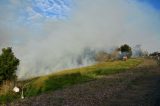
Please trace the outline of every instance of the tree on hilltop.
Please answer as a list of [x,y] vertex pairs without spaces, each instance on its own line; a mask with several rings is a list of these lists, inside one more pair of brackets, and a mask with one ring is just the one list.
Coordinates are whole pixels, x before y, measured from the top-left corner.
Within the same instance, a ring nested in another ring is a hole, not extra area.
[[121,46],[120,49],[121,53],[126,55],[126,56],[130,58],[132,55],[132,50],[130,46],[126,44],[125,44]]

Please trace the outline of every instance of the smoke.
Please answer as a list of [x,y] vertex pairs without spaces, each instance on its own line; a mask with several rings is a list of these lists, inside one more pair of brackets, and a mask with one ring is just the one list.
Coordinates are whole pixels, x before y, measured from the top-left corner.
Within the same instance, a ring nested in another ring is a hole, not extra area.
[[[60,16],[52,18],[45,18],[44,13],[42,14],[36,11],[32,8],[33,4],[25,3],[19,0],[12,2],[15,0],[11,0],[13,5],[8,5],[8,9],[0,9],[3,16],[0,16],[0,47],[12,46],[16,56],[21,60],[20,63],[19,70],[17,70],[17,74],[19,79],[23,79],[36,76],[48,74],[56,71],[71,68],[89,65],[95,62],[93,58],[95,56],[90,56],[87,54],[95,54],[92,52],[102,49],[107,49],[112,47],[119,46],[126,43],[132,46],[139,44],[143,45],[143,47],[150,52],[160,50],[159,44],[160,38],[159,36],[160,32],[160,20],[160,14],[157,10],[153,8],[148,4],[141,3],[136,0],[82,0],[75,0],[71,8],[67,8],[67,12],[70,10],[69,16]],[[13,15],[13,10],[17,10],[18,7],[25,7],[26,5],[26,10],[20,10],[20,12],[15,12]],[[27,11],[29,14],[23,14],[23,11]],[[86,48],[90,48],[86,54]],[[25,17],[18,17],[22,15]],[[57,6],[58,10],[60,8]]]

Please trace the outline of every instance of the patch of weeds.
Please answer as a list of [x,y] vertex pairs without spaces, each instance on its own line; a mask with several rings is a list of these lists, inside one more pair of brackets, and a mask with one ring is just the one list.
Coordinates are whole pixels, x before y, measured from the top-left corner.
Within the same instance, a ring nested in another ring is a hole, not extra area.
[[50,79],[46,80],[44,90],[45,88],[45,91],[51,90],[55,90],[59,89],[72,85],[79,83],[85,82],[91,79],[90,77],[83,75],[80,74],[82,73],[71,73],[73,74],[69,74],[58,76],[52,76],[48,78]]
[[65,87],[80,83],[82,83],[88,81],[92,79],[91,77],[85,75],[81,75],[81,73],[70,73],[72,74],[68,74],[56,76],[51,76],[47,78],[49,79],[47,79],[42,87],[37,87],[33,85],[28,88],[26,94],[26,96],[34,96],[47,91],[51,91],[51,90],[53,91],[59,89],[65,88]]
[[0,105],[3,104],[11,102],[15,100],[16,99],[20,98],[20,93],[16,94],[13,92],[8,92],[8,93],[4,95],[0,95]]
[[27,88],[25,92],[24,90],[24,96],[30,97],[31,96],[35,96],[41,93],[41,88],[37,88],[33,86],[31,86]]

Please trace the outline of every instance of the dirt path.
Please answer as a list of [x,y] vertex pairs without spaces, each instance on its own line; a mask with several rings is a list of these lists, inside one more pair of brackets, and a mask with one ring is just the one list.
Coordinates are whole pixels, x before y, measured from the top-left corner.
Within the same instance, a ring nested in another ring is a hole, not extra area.
[[147,62],[145,62],[145,63],[137,68],[128,71],[123,73],[121,73],[114,75],[106,76],[93,81],[82,84],[72,86],[62,90],[58,90],[53,92],[49,92],[36,97],[27,98],[23,100],[19,100],[15,102],[10,104],[12,106],[159,106],[160,104],[160,67],[158,66],[153,66],[147,67]]

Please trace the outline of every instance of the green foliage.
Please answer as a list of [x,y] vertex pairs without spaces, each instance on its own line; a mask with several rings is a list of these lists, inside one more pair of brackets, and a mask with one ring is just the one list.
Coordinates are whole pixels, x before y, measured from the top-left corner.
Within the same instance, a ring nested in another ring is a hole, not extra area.
[[[18,94],[18,95],[12,92],[8,92],[8,93],[4,95],[0,95],[0,105],[1,106],[1,104],[8,103],[13,101],[19,98],[20,98],[20,94]],[[2,105],[2,106],[3,106],[4,105]]]
[[157,64],[160,65],[160,60],[157,60]]
[[131,51],[131,47],[128,46],[130,45],[125,44],[120,47],[121,52],[130,52]]
[[17,69],[18,64],[19,66],[19,59],[18,59],[15,57],[13,51],[12,53],[12,48],[10,47],[6,48],[3,48],[2,50],[2,54],[0,56],[0,82],[4,81],[5,80],[11,80],[15,78],[16,78],[16,74],[15,72]]
[[[29,83],[24,89],[24,97],[36,96],[37,95],[47,92],[56,90],[65,88],[73,85],[82,83],[97,79],[98,78],[102,77],[105,75],[109,75],[118,73],[123,72],[136,66],[142,62],[143,62],[143,59],[130,59],[127,61],[121,61],[105,62],[99,63],[91,66],[80,68],[68,70],[66,70],[56,73],[46,76],[39,77],[25,82],[18,82],[21,83]],[[1,96],[0,94],[0,103],[8,100],[5,100],[9,98],[11,99],[15,96],[13,95],[5,95]]]
[[127,56],[130,57],[132,56],[132,50],[130,46],[126,44],[125,44],[120,47],[121,53],[127,53]]
[[47,80],[45,82],[44,80],[44,85],[40,87],[36,87],[36,85],[35,87],[36,83],[32,83],[30,87],[28,88],[27,89],[25,93],[26,96],[32,96],[48,91],[60,89],[65,88],[65,87],[80,83],[82,83],[90,80],[92,78],[87,77],[89,76],[81,75],[81,73],[70,73],[72,74],[57,75],[49,76]]
[[100,77],[100,76],[114,74],[126,71],[126,70],[136,66],[142,62],[142,60],[138,59],[129,59],[129,60],[125,62],[123,61],[107,62],[101,63],[91,66],[77,69],[69,70],[68,70],[51,75],[37,78],[36,80],[32,81],[32,82],[28,88],[27,88],[25,92],[25,96],[34,96],[43,93],[47,91],[53,91],[58,89],[62,89],[68,86],[69,86],[94,80]]

